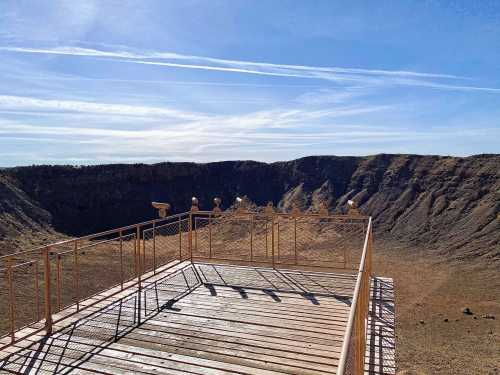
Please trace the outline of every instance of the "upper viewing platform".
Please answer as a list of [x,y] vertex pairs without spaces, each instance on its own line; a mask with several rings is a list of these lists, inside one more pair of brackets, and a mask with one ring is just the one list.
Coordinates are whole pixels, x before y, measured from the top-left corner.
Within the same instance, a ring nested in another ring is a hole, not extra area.
[[160,218],[150,221],[0,257],[0,373],[29,374],[270,374],[395,374],[394,301],[392,280],[373,276],[372,271],[373,231],[371,218],[361,215],[352,201],[347,214],[331,215],[324,206],[317,212],[301,212],[297,207],[286,213],[276,212],[270,203],[266,208],[249,211],[238,197],[235,208],[225,211],[220,210],[220,199],[214,199],[215,207],[210,211],[200,211],[197,199],[193,197],[191,211],[167,217],[168,204],[154,202],[153,206],[159,210]]

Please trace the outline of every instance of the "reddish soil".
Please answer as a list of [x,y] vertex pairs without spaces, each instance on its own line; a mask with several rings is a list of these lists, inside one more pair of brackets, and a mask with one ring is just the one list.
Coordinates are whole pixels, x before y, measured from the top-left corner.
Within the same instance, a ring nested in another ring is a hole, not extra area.
[[[396,349],[398,374],[500,374],[500,275],[498,262],[490,264],[466,262],[461,263],[445,261],[423,250],[404,248],[395,248],[387,244],[377,243],[374,260],[376,274],[394,278],[396,305]],[[461,311],[466,307],[470,308],[472,315],[467,315]],[[496,319],[486,318],[489,314]]]

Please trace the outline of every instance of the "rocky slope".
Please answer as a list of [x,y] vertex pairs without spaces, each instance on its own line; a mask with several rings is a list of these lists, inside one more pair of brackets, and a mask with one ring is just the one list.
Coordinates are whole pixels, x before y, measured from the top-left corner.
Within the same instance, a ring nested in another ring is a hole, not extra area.
[[223,199],[223,206],[229,206],[237,195],[246,195],[260,206],[272,201],[282,210],[288,210],[296,202],[302,209],[317,208],[320,201],[326,201],[333,211],[342,211],[348,198],[358,201],[362,211],[373,216],[378,238],[437,250],[455,257],[478,257],[500,260],[500,229],[498,217],[500,209],[500,155],[479,155],[465,158],[407,155],[381,155],[365,157],[344,157],[326,156],[308,157],[292,161],[267,164],[250,161],[221,162],[204,164],[186,163],[164,163],[152,165],[108,165],[81,167],[63,166],[36,166],[0,170],[0,235],[10,238],[19,234],[25,226],[32,230],[49,231],[53,229],[69,235],[82,235],[149,219],[155,214],[149,204],[153,200],[170,202],[175,213],[188,209],[192,195],[198,197],[202,208],[210,209],[213,197],[218,196]]
[[29,246],[35,243],[25,241],[31,238],[36,238],[41,241],[55,234],[51,226],[51,215],[48,211],[41,208],[39,204],[31,199],[27,194],[18,187],[16,182],[10,177],[0,174],[0,254],[7,252],[12,249],[16,249],[22,246]]

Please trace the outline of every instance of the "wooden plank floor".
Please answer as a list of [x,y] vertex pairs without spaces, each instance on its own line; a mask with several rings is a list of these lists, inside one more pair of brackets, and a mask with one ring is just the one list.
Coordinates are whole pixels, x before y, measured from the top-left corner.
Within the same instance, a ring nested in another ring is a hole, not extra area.
[[[187,262],[178,266],[166,276],[161,273],[151,278],[140,296],[135,292],[124,293],[113,299],[90,307],[56,325],[56,332],[47,338],[38,334],[22,341],[5,351],[9,356],[0,361],[0,373],[43,374],[245,374],[335,374],[349,311],[350,298],[356,281],[352,276],[298,271],[278,271],[273,269],[200,264],[194,268]],[[372,366],[372,373],[382,367]]]

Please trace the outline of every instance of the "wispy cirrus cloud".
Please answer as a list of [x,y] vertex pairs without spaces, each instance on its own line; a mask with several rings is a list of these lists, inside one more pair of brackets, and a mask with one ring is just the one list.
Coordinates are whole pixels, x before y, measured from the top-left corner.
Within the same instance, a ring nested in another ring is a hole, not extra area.
[[[61,143],[66,141],[77,146],[74,151],[84,144],[88,152],[93,152],[97,158],[104,153],[112,156],[116,153],[124,153],[126,149],[133,154],[135,149],[145,150],[162,155],[165,147],[179,155],[197,155],[203,151],[216,149],[220,152],[237,146],[271,150],[277,148],[290,150],[296,147],[307,147],[327,139],[339,141],[400,136],[399,132],[370,126],[333,124],[334,119],[352,119],[353,116],[387,110],[388,106],[348,105],[314,109],[300,106],[282,107],[239,114],[240,115],[174,112],[176,118],[172,119],[172,111],[163,108],[77,101],[50,100],[27,97],[0,96],[0,111],[22,111],[25,120],[0,120],[0,138],[36,143],[38,139],[50,139],[52,143]],[[144,116],[152,122],[141,119],[140,123],[132,127],[125,123],[121,125],[114,121],[115,115],[126,116]],[[60,121],[53,126],[51,121],[40,123],[39,113],[56,114],[61,116]],[[75,115],[98,115],[91,121],[75,121]]]
[[338,67],[327,67],[269,63],[226,59],[156,51],[133,51],[121,49],[102,49],[75,47],[74,46],[43,48],[6,46],[0,47],[0,51],[8,52],[87,57],[112,60],[112,61],[170,68],[186,69],[269,76],[320,80],[348,84],[377,85],[391,85],[408,86],[461,91],[478,91],[494,93],[500,93],[500,88],[477,86],[458,84],[456,80],[462,80],[466,77],[447,74],[399,70],[369,69]]
[[[306,124],[314,125],[317,121],[344,117],[348,117],[388,110],[392,107],[385,105],[358,105],[348,104],[317,108],[313,109],[302,105],[285,106],[232,115],[228,114],[223,115],[198,112],[182,111],[175,108],[139,105],[128,105],[111,103],[70,100],[60,100],[8,95],[0,95],[0,113],[16,115],[35,116],[65,116],[69,118],[80,118],[77,116],[91,116],[96,122],[105,123],[120,117],[141,118],[142,122],[153,121],[167,125],[185,126],[194,129],[221,132],[230,129],[281,128],[299,126]],[[319,98],[325,94],[320,92],[315,96]]]
[[181,120],[203,120],[205,116],[197,113],[162,107],[115,104],[93,102],[87,101],[64,100],[44,99],[29,97],[6,95],[0,95],[0,109],[32,111],[41,111],[54,113],[69,112],[95,114],[99,114],[108,116],[117,115],[123,116],[154,117],[167,118]]
[[[279,74],[279,72],[272,72],[273,69],[300,71],[304,72],[350,74],[373,75],[411,77],[442,78],[463,78],[453,75],[429,73],[398,70],[366,69],[334,67],[324,67],[256,62],[226,59],[181,54],[170,52],[156,52],[152,51],[138,52],[133,52],[122,50],[113,50],[111,51],[69,46],[48,48],[16,47],[4,46],[6,47],[0,47],[0,51],[47,54],[64,55],[98,57],[106,57],[128,59],[148,59],[181,60],[214,64],[231,67],[229,71],[245,72],[258,74],[271,73]],[[191,65],[200,69],[207,68],[220,69],[224,71],[223,67],[200,65]],[[185,66],[182,63],[180,67]]]
[[234,128],[222,137],[207,128],[203,129],[184,127],[177,127],[169,129],[148,129],[134,130],[104,129],[93,127],[43,126],[32,124],[0,121],[0,135],[7,139],[39,144],[41,149],[48,144],[60,144],[65,143],[74,147],[71,155],[66,155],[63,149],[53,148],[43,156],[49,160],[65,160],[71,162],[85,162],[89,163],[172,160],[212,161],[221,159],[221,155],[226,155],[223,159],[241,158],[243,154],[255,159],[255,152],[269,160],[278,160],[289,153],[296,152],[297,148],[312,148],[317,152],[333,147],[363,147],[365,154],[367,148],[374,149],[381,143],[392,145],[401,142],[411,142],[416,145],[428,142],[436,142],[464,137],[488,136],[492,130],[484,129],[469,130],[457,129],[451,135],[449,131],[419,131],[404,129],[375,128],[371,126],[355,128],[339,128],[331,127],[322,131],[313,130],[297,133],[292,130],[273,133],[260,128],[243,130]]

